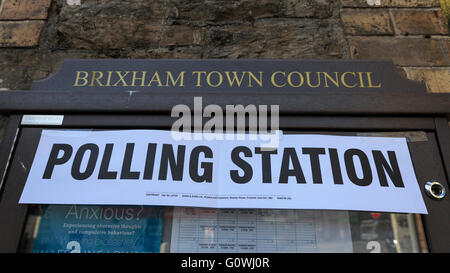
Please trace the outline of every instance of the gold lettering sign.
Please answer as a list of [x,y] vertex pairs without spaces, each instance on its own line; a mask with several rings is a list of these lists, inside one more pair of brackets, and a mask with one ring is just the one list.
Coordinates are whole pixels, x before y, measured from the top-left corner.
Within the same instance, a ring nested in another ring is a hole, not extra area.
[[332,72],[318,71],[283,71],[279,70],[271,73],[266,73],[262,71],[221,71],[217,70],[205,71],[180,71],[176,72],[172,71],[96,71],[98,70],[88,71],[80,70],[75,72],[72,87],[111,87],[185,87],[189,81],[189,85],[197,88],[204,87],[217,88],[221,87],[238,88],[258,88],[268,86],[274,88],[283,88],[285,87],[302,89],[331,88],[382,88],[382,83],[375,80],[374,72],[368,71],[345,71],[341,72],[337,71]]

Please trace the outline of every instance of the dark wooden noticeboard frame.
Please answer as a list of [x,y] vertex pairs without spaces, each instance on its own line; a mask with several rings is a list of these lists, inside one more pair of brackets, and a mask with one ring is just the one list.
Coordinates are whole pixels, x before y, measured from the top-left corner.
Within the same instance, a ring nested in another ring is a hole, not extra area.
[[[149,90],[141,92],[123,90],[119,92],[75,91],[53,89],[44,91],[0,91],[0,114],[8,116],[8,120],[0,150],[0,235],[0,252],[17,252],[26,217],[27,206],[17,204],[24,183],[4,183],[10,172],[11,160],[17,147],[17,139],[23,127],[30,126],[21,124],[22,116],[26,114],[41,115],[64,115],[63,123],[57,126],[35,125],[40,128],[108,128],[112,129],[131,128],[144,128],[169,129],[175,118],[170,117],[171,108],[178,104],[193,106],[194,96],[201,96],[204,104],[215,104],[224,107],[231,104],[279,105],[280,113],[280,129],[287,130],[327,132],[334,131],[344,132],[383,131],[424,131],[432,137],[436,147],[436,153],[442,167],[440,177],[448,192],[450,177],[450,128],[448,123],[450,116],[450,94],[418,92],[393,92],[387,91],[358,93],[346,91],[263,92],[254,93],[233,91],[227,92],[204,92],[191,90],[168,92]],[[429,213],[422,216],[426,233],[428,246],[431,252],[450,252],[450,237],[448,233],[450,226],[450,196],[438,201],[429,199],[423,191],[424,180],[417,175]],[[424,159],[423,166],[419,168],[422,173],[428,169],[436,170]],[[420,156],[420,147],[415,156]],[[434,174],[422,174],[428,177]]]

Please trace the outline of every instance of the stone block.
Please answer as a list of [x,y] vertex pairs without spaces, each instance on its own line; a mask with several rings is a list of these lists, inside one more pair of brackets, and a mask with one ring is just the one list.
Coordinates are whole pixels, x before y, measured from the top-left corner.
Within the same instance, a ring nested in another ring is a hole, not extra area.
[[402,34],[427,34],[431,35],[435,34],[442,35],[448,35],[448,25],[447,20],[444,15],[439,11],[421,10],[420,11],[414,10],[396,10],[392,12],[397,27]]
[[444,66],[449,65],[449,62],[445,55],[440,39],[412,38],[370,37],[350,37],[349,40],[350,54],[352,59],[391,59],[395,64],[403,66]]
[[40,34],[45,24],[45,21],[37,20],[31,21],[0,21],[0,47],[33,47],[38,45]]
[[19,20],[40,19],[44,20],[47,18],[48,12],[51,2],[51,0],[3,0],[2,7],[0,11],[0,20]]
[[352,35],[393,35],[394,33],[390,20],[389,14],[387,10],[361,10],[345,9],[341,11],[341,18],[343,23],[344,29],[344,33]]
[[439,7],[439,0],[340,0],[342,7],[407,7],[411,8],[426,7]]
[[431,92],[441,93],[446,92],[450,92],[450,67],[442,69],[436,69],[414,68],[405,68],[410,79],[414,80],[419,81],[425,82],[428,91]]

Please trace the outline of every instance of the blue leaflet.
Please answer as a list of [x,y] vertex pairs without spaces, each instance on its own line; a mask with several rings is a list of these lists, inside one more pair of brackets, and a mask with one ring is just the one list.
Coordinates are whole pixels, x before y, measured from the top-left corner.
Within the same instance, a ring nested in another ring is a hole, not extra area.
[[42,207],[42,216],[39,225],[37,236],[34,242],[33,251],[37,253],[48,252],[68,252],[77,253],[100,252],[159,252],[162,237],[163,211],[163,207],[123,206],[99,206],[65,205],[46,205]]

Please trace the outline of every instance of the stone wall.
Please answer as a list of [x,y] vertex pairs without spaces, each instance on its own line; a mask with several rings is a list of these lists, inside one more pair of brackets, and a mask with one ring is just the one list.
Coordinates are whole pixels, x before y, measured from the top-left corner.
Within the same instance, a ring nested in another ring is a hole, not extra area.
[[394,63],[403,68],[407,76],[411,79],[425,82],[429,91],[434,92],[450,92],[450,45],[448,21],[441,10],[439,0],[341,0],[341,16],[345,34],[349,45],[350,57],[354,59],[392,59]]
[[[134,0],[58,0],[54,1],[2,0],[3,9],[0,15],[0,60],[0,89],[29,89],[32,80],[42,79],[53,73],[64,58],[286,58],[325,59],[348,58],[348,48],[340,20],[340,1],[312,0],[305,1],[283,0],[219,0],[215,1],[183,0],[158,0],[154,1]],[[16,17],[12,11],[5,18],[1,14],[17,2]],[[43,10],[21,8],[31,4],[27,2],[31,2]]]
[[438,0],[201,0],[52,0],[2,0],[0,6],[0,90],[29,89],[32,81],[44,78],[55,72],[64,58],[268,58],[291,59],[391,59],[412,79],[425,81],[430,92],[450,92],[450,43],[448,21],[442,14]]

